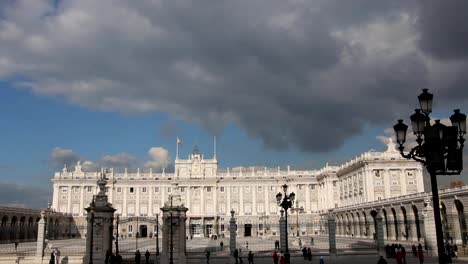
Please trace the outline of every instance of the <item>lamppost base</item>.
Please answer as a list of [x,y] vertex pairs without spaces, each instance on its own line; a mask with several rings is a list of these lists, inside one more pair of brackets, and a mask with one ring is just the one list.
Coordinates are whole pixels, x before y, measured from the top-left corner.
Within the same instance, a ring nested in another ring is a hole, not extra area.
[[284,254],[285,258],[287,264],[290,264],[290,254],[291,253],[287,252]]

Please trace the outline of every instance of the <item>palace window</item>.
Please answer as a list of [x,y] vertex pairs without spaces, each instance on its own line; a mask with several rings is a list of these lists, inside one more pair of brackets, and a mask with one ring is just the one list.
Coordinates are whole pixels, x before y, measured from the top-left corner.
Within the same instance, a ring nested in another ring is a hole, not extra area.
[[87,186],[86,189],[88,193],[91,193],[92,191],[92,187],[91,186]]
[[211,192],[211,187],[206,187],[206,191],[208,192]]
[[250,186],[246,186],[245,188],[244,186],[245,193],[250,193]]
[[117,193],[121,193],[122,190],[121,187],[117,187]]
[[315,185],[310,185],[310,190],[314,190],[315,189]]
[[185,187],[180,187],[180,191],[181,193],[185,192]]
[[275,192],[276,190],[275,186],[270,186],[270,192]]
[[147,188],[146,187],[142,187],[142,193],[146,193],[147,192]]
[[68,187],[62,187],[62,193],[67,193],[68,191]]
[[131,225],[129,225],[128,228],[129,233],[132,233],[133,231],[133,226]]
[[159,191],[159,187],[155,187],[154,191],[155,193],[159,193],[160,189]]
[[232,191],[233,193],[237,193],[238,191],[238,189],[235,185],[233,188],[232,186]]
[[109,191],[109,187],[105,187],[105,192],[108,193]]
[[172,188],[171,187],[167,187],[167,192],[170,193],[172,192]]
[[258,227],[260,229],[258,230],[263,230],[263,225],[261,222]]
[[224,187],[220,187],[220,192],[223,193],[225,192],[225,188]]
[[221,227],[221,232],[224,232],[225,230],[225,225],[223,224],[221,224],[220,229]]
[[132,187],[130,187],[129,190],[130,193],[134,193],[134,188]]
[[263,192],[263,187],[262,186],[258,186],[257,189],[258,192]]
[[78,193],[80,189],[80,187],[73,187],[75,193]]

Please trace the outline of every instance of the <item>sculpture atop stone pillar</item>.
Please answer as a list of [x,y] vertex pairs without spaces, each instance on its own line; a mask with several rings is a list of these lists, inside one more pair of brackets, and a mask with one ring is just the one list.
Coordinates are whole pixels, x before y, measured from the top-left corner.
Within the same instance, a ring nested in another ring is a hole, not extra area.
[[83,263],[87,264],[90,263],[103,263],[105,259],[105,255],[108,250],[112,251],[113,227],[113,215],[115,210],[109,202],[107,196],[105,193],[105,185],[108,183],[104,173],[102,173],[97,182],[99,188],[99,192],[93,199],[89,207],[85,208],[87,212],[87,223],[88,221],[86,240],[86,256]]
[[286,252],[286,221],[284,215],[284,210],[282,209],[280,210],[281,216],[279,220],[280,231],[280,249],[282,252]]
[[383,227],[382,220],[383,220],[381,215],[380,214],[380,210],[376,210],[376,217],[375,215],[376,227],[377,251],[378,251],[382,254],[386,253],[385,252],[385,245]]
[[329,252],[332,253],[336,253],[336,222],[335,217],[333,213],[333,209],[329,210],[328,219],[328,225],[329,243]]
[[430,255],[432,252],[432,256],[438,256],[437,243],[434,215],[434,209],[432,206],[432,201],[429,197],[425,199],[426,208],[425,206],[423,214],[424,228],[424,241]]
[[161,209],[163,212],[163,245],[161,259],[161,264],[174,264],[172,263],[184,264],[187,262],[186,249],[186,212],[189,210],[183,204],[180,196],[177,190],[177,185],[175,185],[175,189],[173,189],[174,194],[169,196],[169,199]]
[[44,250],[46,246],[45,240],[46,238],[46,233],[45,235],[46,227],[46,218],[47,213],[46,209],[42,209],[40,213],[41,217],[38,223],[38,232],[37,237],[36,252],[36,256],[39,257],[44,257]]
[[237,227],[236,220],[234,217],[235,211],[232,209],[230,213],[231,213],[230,226],[230,253],[232,257],[234,253],[234,252],[236,249],[236,243]]

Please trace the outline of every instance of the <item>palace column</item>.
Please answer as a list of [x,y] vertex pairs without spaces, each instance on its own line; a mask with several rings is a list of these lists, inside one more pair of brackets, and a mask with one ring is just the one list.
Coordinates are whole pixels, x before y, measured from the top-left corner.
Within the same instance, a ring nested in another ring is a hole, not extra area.
[[[136,195],[136,201],[135,212],[135,216],[140,216],[140,191],[141,187],[135,187]],[[139,232],[139,227],[136,228],[138,228],[137,232]]]
[[80,198],[79,211],[80,209],[79,214],[80,216],[84,216],[84,188],[85,188],[83,184],[81,184],[80,187]]
[[304,187],[306,188],[305,193],[306,191],[305,195],[306,199],[305,205],[305,209],[306,213],[310,213],[311,212],[310,203],[310,186],[309,184],[305,184]]
[[123,204],[122,213],[121,211],[122,215],[123,216],[127,217],[127,187],[122,187],[123,195]]
[[243,186],[239,186],[240,199],[239,204],[240,202],[240,206],[239,215],[244,215],[244,205],[243,192],[244,194]]
[[264,192],[264,209],[265,215],[269,215],[270,210],[269,209],[269,204],[268,200],[269,202],[268,196],[270,188],[270,186],[266,186]]
[[74,187],[69,185],[67,188],[68,188],[67,206],[67,213],[71,213],[71,205],[72,191],[72,187]]
[[[252,206],[252,215],[257,215],[257,209],[256,198],[257,186],[255,185],[251,187],[253,188],[252,192],[253,199]],[[257,227],[258,229],[258,226]]]
[[401,190],[400,195],[406,195],[407,193],[407,183],[405,170],[401,169],[400,170],[400,182]]
[[148,215],[149,217],[153,216],[154,212],[153,214],[153,206],[152,195],[153,191],[152,187],[147,187],[148,197],[148,210],[147,208]]
[[[205,215],[205,201],[204,196],[205,190],[205,186],[201,186],[201,190],[200,207],[201,215]],[[205,224],[203,223],[202,223],[203,225]],[[204,231],[203,232],[204,234]]]
[[384,179],[385,197],[384,197],[385,199],[390,198],[390,174],[388,169],[385,169],[383,175],[381,175]]

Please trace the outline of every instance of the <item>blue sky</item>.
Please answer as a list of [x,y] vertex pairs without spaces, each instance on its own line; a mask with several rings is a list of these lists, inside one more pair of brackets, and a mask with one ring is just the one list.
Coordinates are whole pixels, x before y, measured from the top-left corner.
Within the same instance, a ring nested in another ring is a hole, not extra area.
[[213,136],[217,135],[219,167],[252,166],[276,166],[311,169],[322,167],[326,162],[339,163],[370,149],[384,149],[381,136],[400,118],[407,119],[417,105],[417,95],[427,86],[435,96],[435,116],[447,117],[454,108],[464,109],[468,104],[468,49],[468,19],[464,11],[468,9],[468,1],[394,1],[356,0],[298,1],[292,0],[218,1],[161,0],[157,1],[68,0],[0,1],[0,116],[3,125],[0,134],[0,204],[39,207],[48,202],[51,175],[64,164],[70,165],[81,159],[87,169],[98,169],[102,166],[161,169],[170,166],[175,154],[175,141],[178,136],[183,141],[181,154],[188,155],[196,143],[205,155],[212,156]]

